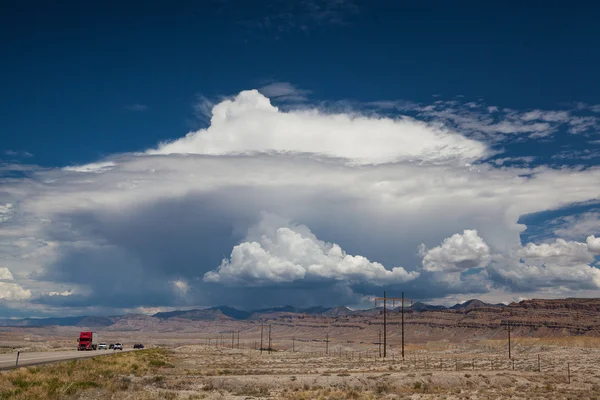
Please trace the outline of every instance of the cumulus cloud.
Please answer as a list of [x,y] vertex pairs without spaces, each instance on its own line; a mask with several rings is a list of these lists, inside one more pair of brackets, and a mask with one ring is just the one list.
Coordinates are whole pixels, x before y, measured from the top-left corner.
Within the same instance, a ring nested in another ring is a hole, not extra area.
[[559,239],[552,243],[533,244],[529,243],[523,247],[518,247],[515,251],[493,252],[476,231],[466,231],[462,234],[456,234],[444,240],[440,246],[427,250],[422,246],[420,250],[423,260],[424,271],[428,272],[427,278],[437,285],[442,284],[459,292],[461,288],[473,288],[488,292],[493,288],[514,291],[534,291],[559,286],[568,290],[592,290],[600,288],[600,270],[587,264],[595,259],[588,249],[587,243],[571,242]]
[[4,267],[0,267],[0,281],[12,281],[15,279],[14,278],[11,272],[8,268]]
[[20,285],[14,282],[14,278],[11,272],[8,268],[4,267],[0,267],[0,300],[22,300],[27,299],[31,297],[31,290],[26,290]]
[[466,230],[461,234],[455,234],[443,241],[440,246],[427,250],[423,247],[420,249],[423,256],[423,267],[425,271],[434,272],[458,272],[473,268],[480,268],[485,266],[489,260],[490,254],[490,248],[478,234],[476,230]]
[[0,300],[23,300],[27,299],[31,297],[31,291],[23,289],[23,287],[15,283],[0,282]]
[[190,133],[184,138],[162,144],[148,154],[194,154],[217,155],[278,152],[310,153],[328,157],[343,158],[358,164],[378,164],[408,160],[437,162],[477,160],[489,154],[485,144],[466,138],[459,134],[409,118],[374,118],[341,114],[324,114],[315,109],[310,110],[283,112],[271,104],[269,99],[256,90],[242,91],[234,98],[221,102],[212,108],[211,127]]
[[581,243],[573,241],[566,241],[563,239],[556,239],[555,243],[543,243],[538,245],[530,242],[517,252],[518,257],[525,259],[530,264],[552,264],[566,266],[591,263],[594,259],[593,255],[588,251],[588,247],[585,243]]
[[235,246],[229,259],[224,260],[216,271],[207,272],[204,276],[204,282],[221,283],[232,286],[247,285],[262,285],[293,282],[299,280],[329,279],[354,283],[369,283],[377,285],[405,283],[418,277],[418,272],[407,272],[403,267],[395,267],[389,270],[379,263],[369,261],[366,257],[347,255],[338,244],[320,241],[306,226],[279,227],[270,235],[262,235],[258,241],[247,241]]
[[535,289],[564,287],[575,291],[587,289],[591,289],[596,290],[600,289],[600,269],[585,264],[563,265],[552,264],[550,263],[539,265],[532,265],[520,262],[515,259],[505,258],[501,258],[493,263],[492,263],[488,271],[492,279],[501,284],[505,285],[514,291],[531,291]]
[[596,237],[593,235],[587,236],[586,243],[589,250],[590,251],[596,254],[600,254],[600,237]]

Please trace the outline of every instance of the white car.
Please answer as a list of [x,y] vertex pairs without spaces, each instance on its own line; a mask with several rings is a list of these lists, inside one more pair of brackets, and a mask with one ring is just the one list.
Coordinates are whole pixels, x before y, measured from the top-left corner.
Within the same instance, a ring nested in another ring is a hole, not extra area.
[[108,349],[107,344],[102,342],[103,343],[99,343],[98,348],[100,350],[106,350]]
[[119,343],[115,343],[114,348],[114,350],[123,350],[123,344]]

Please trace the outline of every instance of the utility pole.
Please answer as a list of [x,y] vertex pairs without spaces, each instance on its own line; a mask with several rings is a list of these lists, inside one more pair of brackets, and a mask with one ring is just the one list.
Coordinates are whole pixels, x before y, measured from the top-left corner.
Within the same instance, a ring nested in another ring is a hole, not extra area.
[[326,353],[328,356],[328,351],[329,335],[329,331],[327,331],[326,334]]
[[261,324],[261,332],[260,347],[260,351],[262,355],[263,349],[263,324]]
[[401,323],[402,329],[402,356],[404,360],[404,300],[405,302],[404,291],[401,298],[391,298],[386,296],[386,292],[384,290],[384,297],[380,298],[375,298],[375,308],[377,305],[377,301],[383,301],[383,326],[383,357],[385,358],[387,354],[387,316],[386,301],[392,301],[394,305],[396,300],[400,300],[402,303],[401,311],[402,317]]
[[237,334],[237,347],[239,350],[240,346],[240,331],[238,331]]
[[268,350],[270,355],[272,349],[271,346],[271,324],[269,324],[269,348]]
[[292,340],[292,351],[295,352],[295,337],[293,337]]
[[508,328],[508,347],[509,359],[512,359],[511,354],[511,327],[509,323]]
[[386,308],[386,291],[384,291],[383,311],[384,315],[384,330],[383,334],[384,342],[384,348],[383,352],[384,358],[386,357],[387,345],[387,331],[386,326],[387,328],[386,317],[387,313]]
[[[404,292],[402,292],[401,303],[401,321],[402,341],[402,357],[404,360],[405,354],[405,330],[404,319],[405,299]],[[412,299],[411,301],[411,307],[412,305]]]
[[235,336],[235,331],[232,331],[232,342],[231,347],[233,350],[234,346]]

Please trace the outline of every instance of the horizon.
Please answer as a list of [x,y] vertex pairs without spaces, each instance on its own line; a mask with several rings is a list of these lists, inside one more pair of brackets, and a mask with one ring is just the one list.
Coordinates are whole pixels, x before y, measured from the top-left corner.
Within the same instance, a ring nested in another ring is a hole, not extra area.
[[596,51],[600,30],[595,17],[600,5],[586,9],[548,5],[544,9],[515,2],[455,5],[440,1],[425,4],[334,0],[265,1],[213,0],[182,5],[161,1],[148,5],[105,3],[96,6],[70,0],[56,4],[8,2],[0,19],[5,62],[0,67],[4,91],[0,103],[0,318],[66,315],[116,315],[133,310],[177,309],[222,304],[261,310],[282,304],[365,307],[382,292],[434,304],[449,304],[475,298],[491,304],[535,298],[600,298],[600,96],[600,53]]
[[[345,308],[351,311],[362,311],[378,309],[382,309],[384,306],[374,306],[370,307],[356,308],[345,305],[340,305],[328,307],[324,307],[319,305],[306,307],[297,307],[287,304],[286,305],[257,309],[247,309],[224,305],[210,306],[204,306],[177,308],[171,308],[159,311],[155,310],[143,312],[144,311],[132,311],[121,314],[93,315],[88,314],[76,315],[46,316],[13,317],[5,318],[0,318],[0,320],[50,319],[57,319],[87,317],[97,317],[101,318],[122,317],[129,315],[137,315],[154,316],[157,314],[175,312],[199,311],[225,308],[229,308],[237,311],[258,313],[291,307],[297,311],[301,311],[320,307],[327,310],[331,310],[337,308]],[[564,300],[593,300],[599,298],[551,298],[547,299],[541,298],[523,299],[519,301],[492,303],[484,302],[477,298],[473,298],[457,303],[448,303],[448,305],[430,303],[417,301],[409,305],[405,305],[405,309],[409,309],[418,303],[428,306],[441,307],[448,309],[474,301],[480,301],[485,304],[496,306],[500,305],[505,306],[512,304],[517,304],[523,301],[541,301],[553,300],[557,301]],[[388,306],[387,310],[397,310],[402,306]]]

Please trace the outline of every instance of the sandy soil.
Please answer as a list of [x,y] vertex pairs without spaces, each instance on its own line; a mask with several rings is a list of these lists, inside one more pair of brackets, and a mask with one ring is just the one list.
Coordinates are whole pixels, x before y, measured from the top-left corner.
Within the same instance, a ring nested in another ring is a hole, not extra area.
[[323,355],[322,350],[315,348],[302,352],[281,351],[261,353],[252,349],[235,349],[201,345],[180,346],[171,350],[171,368],[164,368],[159,373],[165,378],[147,389],[159,398],[170,392],[177,398],[238,399],[258,398],[303,399],[343,399],[347,398],[368,399],[382,398],[389,399],[537,399],[600,399],[600,349],[592,347],[574,347],[557,345],[549,341],[539,340],[534,344],[517,343],[513,350],[513,360],[508,359],[501,346],[494,342],[463,343],[457,346],[436,342],[409,349],[403,361],[398,352],[392,351],[388,359],[379,358],[377,353],[331,346],[329,355]]
[[[386,360],[379,356],[379,346],[371,341],[330,337],[330,341],[286,337],[272,342],[273,352],[255,350],[255,346],[260,347],[260,335],[242,339],[237,349],[237,338],[232,342],[230,333],[203,335],[157,334],[108,333],[106,341],[116,340],[131,343],[142,341],[149,347],[163,347],[168,349],[168,360],[147,374],[120,377],[128,382],[124,390],[110,393],[100,389],[89,389],[77,394],[72,398],[93,399],[345,399],[600,399],[600,338],[585,337],[535,338],[512,337],[512,359],[508,358],[506,339],[465,340],[461,342],[440,340],[421,343],[407,343],[405,357],[401,358],[401,348],[396,340],[389,348]],[[31,329],[0,332],[0,344],[33,349],[59,350],[72,345],[76,329],[55,331],[52,337],[47,336],[50,332]],[[267,347],[268,337],[265,331],[263,345]]]

